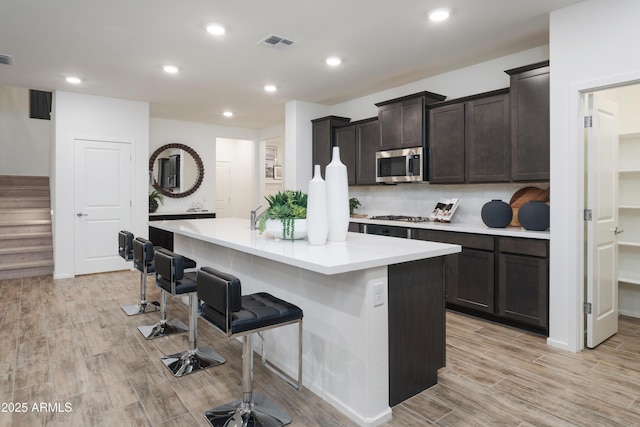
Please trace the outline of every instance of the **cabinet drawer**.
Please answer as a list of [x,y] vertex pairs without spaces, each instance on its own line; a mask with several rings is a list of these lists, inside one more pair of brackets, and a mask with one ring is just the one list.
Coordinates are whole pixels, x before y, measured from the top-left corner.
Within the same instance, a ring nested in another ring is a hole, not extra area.
[[444,243],[457,244],[467,248],[478,249],[492,251],[494,250],[494,237],[485,235],[453,232],[434,230],[415,229],[415,239],[432,241]]
[[500,252],[533,256],[545,258],[548,256],[548,242],[545,240],[540,240],[524,238],[519,238],[499,237],[499,248]]

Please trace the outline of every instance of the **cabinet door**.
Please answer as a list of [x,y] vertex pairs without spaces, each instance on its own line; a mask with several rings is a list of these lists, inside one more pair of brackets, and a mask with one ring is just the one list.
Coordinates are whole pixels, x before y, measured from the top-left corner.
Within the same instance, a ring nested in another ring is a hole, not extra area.
[[401,123],[402,133],[401,148],[424,146],[424,99],[420,97],[402,102],[401,106],[402,114],[402,119]]
[[335,129],[335,141],[340,150],[340,159],[345,165],[347,169],[348,181],[348,185],[356,185],[356,125],[351,125],[349,126],[340,127]]
[[318,119],[312,120],[312,161],[311,170],[313,175],[314,165],[319,164],[321,168],[322,177],[324,178],[325,167],[330,163],[332,148],[334,144],[334,137],[333,135],[335,126],[346,124],[350,121],[350,119],[336,116],[328,116]]
[[465,148],[466,182],[472,183],[481,182],[508,182],[510,178],[510,149],[509,94],[504,94],[469,101],[466,103],[465,118]]
[[498,308],[499,316],[535,326],[547,328],[548,324],[548,259],[515,254],[499,253],[499,270],[498,291],[499,295]]
[[465,141],[464,122],[465,110],[464,103],[458,103],[434,108],[429,111],[429,182],[434,183],[465,183]]
[[549,119],[550,114],[549,99],[549,67],[547,66],[511,75],[511,142],[512,146],[511,175],[513,181],[550,180],[550,142]]
[[424,96],[411,99],[385,105],[379,107],[378,113],[380,137],[380,144],[379,149],[391,149],[424,146]]
[[462,252],[453,256],[445,257],[445,278],[447,302],[491,314],[494,313],[494,252],[463,248]]
[[376,160],[375,155],[379,141],[379,125],[378,120],[374,120],[363,123],[356,126],[356,180],[356,184],[363,185],[376,184]]

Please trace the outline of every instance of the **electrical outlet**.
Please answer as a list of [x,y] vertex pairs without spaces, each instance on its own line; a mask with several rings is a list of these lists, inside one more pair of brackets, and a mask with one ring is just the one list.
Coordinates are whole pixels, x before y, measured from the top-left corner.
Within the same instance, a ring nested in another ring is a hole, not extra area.
[[378,282],[373,284],[373,306],[375,307],[380,306],[384,304],[384,283],[382,282]]

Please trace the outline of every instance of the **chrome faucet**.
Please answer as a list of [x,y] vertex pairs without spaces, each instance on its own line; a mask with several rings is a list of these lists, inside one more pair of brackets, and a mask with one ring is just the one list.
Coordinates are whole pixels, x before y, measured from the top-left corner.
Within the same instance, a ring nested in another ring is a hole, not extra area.
[[266,212],[266,210],[263,211],[259,214],[256,213],[262,208],[262,204],[256,208],[256,209],[251,211],[250,216],[250,229],[252,230],[256,230],[256,227],[257,223],[260,219]]

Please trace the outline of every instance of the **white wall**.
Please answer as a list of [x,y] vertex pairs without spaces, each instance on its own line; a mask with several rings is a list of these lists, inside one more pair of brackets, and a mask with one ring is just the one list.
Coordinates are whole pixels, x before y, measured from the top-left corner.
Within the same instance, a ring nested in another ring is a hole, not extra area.
[[614,8],[609,0],[586,0],[573,6],[553,12],[550,16],[551,112],[551,177],[553,196],[551,208],[550,323],[550,344],[576,351],[583,348],[583,316],[581,312],[583,297],[583,276],[584,266],[582,252],[584,239],[582,213],[584,206],[584,151],[582,145],[582,130],[578,127],[581,108],[579,92],[624,82],[640,80],[640,56],[636,55],[639,30],[637,19],[640,14],[640,2],[633,0],[617,0]]
[[0,148],[1,152],[0,159],[0,175],[41,176],[50,176],[50,163],[52,140],[52,120],[29,119],[29,90],[27,89],[5,86],[0,86]]
[[[156,149],[163,145],[171,143],[180,143],[190,146],[201,156],[205,170],[204,177],[201,187],[191,195],[183,198],[164,198],[164,203],[159,206],[157,212],[182,212],[191,207],[196,203],[201,203],[206,210],[215,211],[215,184],[216,162],[216,138],[222,138],[239,139],[256,141],[258,132],[253,129],[220,126],[200,123],[154,118],[150,118],[150,131],[149,156]],[[251,167],[252,163],[247,162],[247,167]]]
[[148,232],[147,223],[148,202],[147,191],[147,168],[149,152],[149,107],[147,103],[64,92],[55,92],[52,118],[55,122],[54,159],[52,174],[54,250],[54,260],[55,264],[54,279],[74,276],[74,226],[75,222],[74,207],[74,140],[79,138],[112,141],[125,141],[131,143],[133,172],[132,193],[132,218],[131,231],[136,235],[146,236]]

